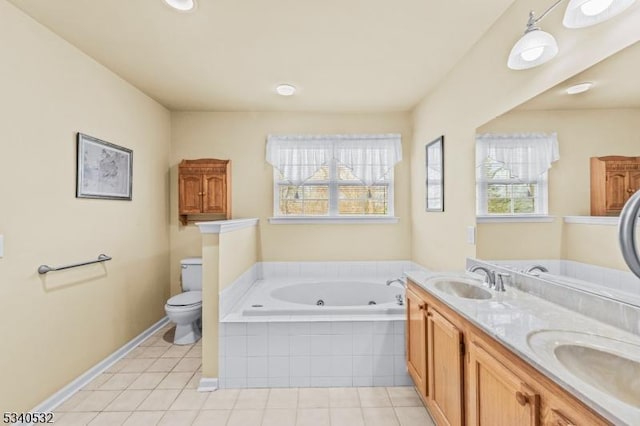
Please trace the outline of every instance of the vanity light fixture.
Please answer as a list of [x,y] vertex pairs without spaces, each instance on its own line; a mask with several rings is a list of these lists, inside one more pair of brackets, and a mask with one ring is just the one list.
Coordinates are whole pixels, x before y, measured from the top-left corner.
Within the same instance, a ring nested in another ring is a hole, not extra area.
[[574,85],[570,86],[566,91],[567,94],[572,95],[583,93],[589,90],[590,90],[594,83],[590,82],[584,82]]
[[[532,68],[545,63],[553,58],[558,52],[558,46],[554,37],[550,34],[541,30],[538,23],[560,4],[565,0],[558,0],[538,17],[531,10],[524,34],[513,47],[510,53],[507,64],[510,69],[519,70]],[[633,4],[636,0],[569,0],[562,24],[568,28],[582,28],[597,24],[616,16]]]
[[276,91],[279,95],[284,96],[291,96],[295,94],[296,90],[295,86],[288,84],[281,84],[276,87]]
[[194,0],[164,0],[166,4],[175,9],[179,11],[184,12],[190,11],[194,9],[196,5]]

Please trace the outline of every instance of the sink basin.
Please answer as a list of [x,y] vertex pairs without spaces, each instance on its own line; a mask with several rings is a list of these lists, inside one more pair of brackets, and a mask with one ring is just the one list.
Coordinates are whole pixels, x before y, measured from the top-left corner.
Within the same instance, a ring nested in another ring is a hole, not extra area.
[[585,384],[608,396],[636,409],[640,409],[640,346],[607,337],[585,333],[556,330],[544,330],[531,333],[528,337],[528,343],[532,350],[545,361],[544,366],[555,366],[561,374],[571,382],[579,381],[578,385]]
[[438,278],[430,281],[434,288],[445,293],[462,298],[473,299],[489,299],[492,297],[492,293],[478,286],[476,281],[459,278],[450,278]]

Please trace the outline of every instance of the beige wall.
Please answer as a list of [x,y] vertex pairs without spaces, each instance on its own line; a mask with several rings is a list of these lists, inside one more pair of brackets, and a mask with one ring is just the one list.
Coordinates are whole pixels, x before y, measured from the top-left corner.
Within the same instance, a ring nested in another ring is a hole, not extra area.
[[[579,259],[570,256],[571,260],[585,261],[586,250],[594,251],[592,258],[603,249],[596,244],[577,250],[570,246],[563,248],[563,244],[570,244],[570,240],[563,243],[563,227],[562,216],[573,215],[590,215],[590,157],[610,155],[640,156],[640,109],[584,109],[580,110],[543,111],[514,110],[495,119],[478,129],[478,133],[558,132],[560,159],[553,164],[549,172],[549,214],[556,217],[555,223],[522,223],[478,224],[477,257],[484,259],[521,259],[532,258],[545,259],[562,258],[566,253],[581,254]],[[612,234],[612,241],[606,242],[613,246],[617,238]],[[590,226],[580,226],[584,232],[589,232]],[[514,244],[526,237],[526,244]],[[574,235],[575,229],[569,233]]]
[[[409,167],[411,132],[410,115],[403,113],[371,114],[267,113],[254,113],[174,112],[172,116],[171,193],[170,223],[171,243],[172,292],[179,292],[179,261],[183,256],[200,256],[201,238],[195,225],[181,226],[177,218],[177,165],[181,160],[209,157],[232,160],[232,202],[234,218],[255,217],[260,218],[258,258],[265,261],[308,260],[363,260],[410,259],[410,178]],[[395,168],[395,213],[400,219],[399,224],[361,225],[270,225],[267,219],[273,215],[273,167],[264,161],[267,134],[385,133],[400,132],[403,137],[403,160]]]
[[[24,411],[32,408],[164,316],[163,306],[169,291],[167,206],[170,118],[167,110],[21,12],[4,0],[0,0],[0,117],[0,232],[5,238],[5,255],[0,260],[0,321],[2,328],[0,411]],[[75,136],[78,131],[133,149],[133,201],[75,199],[76,148]],[[95,258],[101,252],[114,257],[111,262],[39,276],[35,271],[40,264],[61,265]]]
[[[547,2],[518,0],[501,17],[475,46],[448,74],[447,78],[417,106],[414,112],[414,130],[412,168],[412,259],[434,270],[464,268],[465,256],[475,256],[477,247],[466,242],[466,227],[475,225],[474,135],[478,127],[540,93],[640,39],[640,5],[636,4],[615,19],[584,30],[569,30],[561,27],[562,14],[559,10],[552,13],[544,20],[544,29],[555,35],[561,50],[557,57],[541,67],[520,72],[509,70],[506,65],[507,57],[512,46],[521,34],[530,9],[543,10],[548,6]],[[445,134],[445,213],[424,213],[424,159],[421,154],[425,144],[441,134]]]

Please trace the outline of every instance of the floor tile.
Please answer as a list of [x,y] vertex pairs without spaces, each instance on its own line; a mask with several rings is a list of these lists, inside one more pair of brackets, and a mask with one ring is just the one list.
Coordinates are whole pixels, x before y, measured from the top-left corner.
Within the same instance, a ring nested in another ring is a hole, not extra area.
[[59,420],[55,420],[55,426],[85,426],[99,414],[98,412],[71,412],[69,413],[65,413],[63,417]]
[[198,389],[200,381],[202,375],[201,372],[195,372],[197,373],[193,374],[186,386],[186,388],[191,389]]
[[168,410],[178,396],[180,392],[179,390],[156,390],[158,389],[152,391],[149,395],[141,404],[137,409],[138,411],[143,410]]
[[119,372],[132,361],[133,361],[133,359],[123,358],[116,362],[105,370],[106,373],[115,373]]
[[199,392],[196,390],[188,389],[183,389],[169,409],[171,410],[200,410],[208,397],[207,393],[203,392]]
[[296,426],[330,426],[330,417],[328,408],[304,408],[302,409],[298,409],[297,412]]
[[155,389],[162,381],[167,374],[168,373],[150,372],[146,372],[140,374],[136,380],[127,388],[130,389],[149,389],[147,390]]
[[188,411],[167,411],[158,424],[158,426],[190,426],[198,414],[198,411],[194,410]]
[[287,408],[296,409],[298,402],[298,389],[294,388],[293,389],[285,388],[271,389],[269,395],[266,406],[268,408]]
[[152,390],[125,390],[108,405],[103,411],[135,411],[138,406],[148,397]]
[[96,390],[103,384],[110,379],[113,375],[112,373],[102,373],[82,388],[84,390]]
[[158,424],[160,420],[164,415],[166,411],[136,411],[125,421],[124,426],[154,426]]
[[394,409],[397,417],[401,426],[435,426],[435,424],[431,418],[428,414],[425,408],[421,407],[395,407]]
[[137,358],[158,358],[162,356],[169,348],[167,347],[163,347],[152,346],[148,347],[142,348],[143,350],[142,354]]
[[239,394],[235,405],[234,409],[261,409],[265,408],[268,398],[269,393],[269,389],[242,389]]
[[181,358],[185,356],[189,351],[192,347],[189,345],[173,345],[169,347],[169,349],[161,356],[164,358]]
[[231,413],[226,426],[261,426],[263,417],[263,410],[251,409],[234,409]]
[[234,406],[237,399],[239,393],[239,389],[220,389],[214,392],[210,392],[208,396],[202,409],[205,410],[209,409],[213,410],[222,409],[232,409]]
[[202,356],[202,347],[200,346],[194,346],[186,353],[185,357],[190,358],[194,357],[197,358],[201,358]]
[[140,347],[148,347],[153,346],[153,345],[157,340],[161,338],[161,337],[156,335],[152,335],[140,344]]
[[135,359],[130,359],[126,365],[118,372],[123,373],[129,373],[136,372],[141,373],[145,371],[150,365],[154,363],[155,359],[153,358],[137,358]]
[[267,408],[264,412],[262,424],[261,426],[295,426],[297,413],[295,409]]
[[[201,364],[201,359],[197,358],[184,358],[179,360],[179,361],[175,366],[172,371],[177,372],[195,372],[200,368]],[[166,359],[171,359],[170,357]]]
[[390,407],[363,407],[362,409],[365,426],[400,426],[396,416],[394,409]]
[[180,359],[174,358],[158,358],[145,370],[148,372],[169,372],[175,367],[179,360]]
[[98,388],[101,390],[124,390],[135,381],[138,377],[140,373],[115,373],[104,383]]
[[331,426],[364,426],[364,422],[362,413],[361,408],[330,408],[330,416]]
[[96,391],[87,391],[91,393],[77,405],[71,411],[101,411],[115,399],[122,391],[104,391],[98,390]]
[[158,389],[182,389],[186,386],[189,381],[193,376],[193,373],[185,372],[187,373],[177,372],[169,372],[165,378],[157,386]]
[[80,390],[74,394],[65,401],[59,406],[54,410],[57,412],[65,412],[70,411],[74,408],[81,402],[89,396],[93,392],[86,390]]
[[329,390],[326,388],[300,388],[299,391],[298,408],[329,408]]
[[141,356],[144,352],[145,348],[140,346],[137,347],[133,349],[124,356],[124,358],[136,358],[141,357]]
[[330,407],[360,407],[360,401],[357,389],[355,388],[329,388],[329,403]]
[[94,426],[118,426],[122,425],[131,414],[131,412],[101,412],[93,419],[87,425]]
[[369,387],[367,388],[357,388],[361,403],[361,407],[391,407],[391,401],[385,388],[381,387]]
[[225,425],[229,417],[231,410],[201,410],[193,423],[194,426],[219,426]]
[[413,387],[388,387],[387,390],[391,400],[393,406],[400,407],[424,407],[421,400]]

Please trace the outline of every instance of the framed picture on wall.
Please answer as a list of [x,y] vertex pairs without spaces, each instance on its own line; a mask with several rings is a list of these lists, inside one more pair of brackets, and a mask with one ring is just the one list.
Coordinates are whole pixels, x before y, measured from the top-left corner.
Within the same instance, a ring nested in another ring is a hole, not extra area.
[[77,140],[76,198],[92,198],[126,200],[132,200],[132,150],[80,133],[77,133]]
[[444,136],[440,136],[439,138],[427,144],[425,148],[426,158],[426,212],[444,212]]

